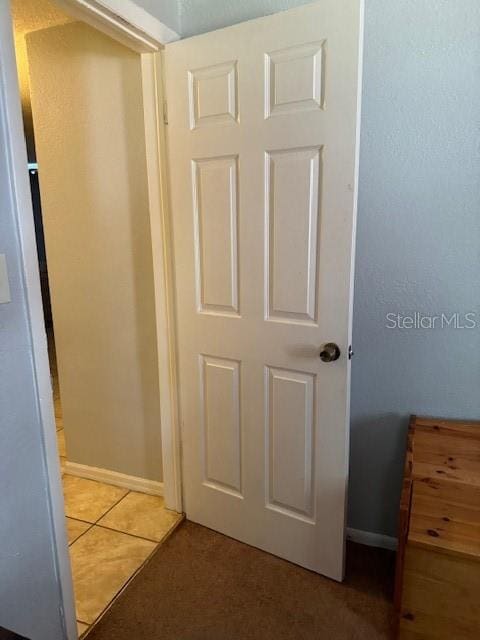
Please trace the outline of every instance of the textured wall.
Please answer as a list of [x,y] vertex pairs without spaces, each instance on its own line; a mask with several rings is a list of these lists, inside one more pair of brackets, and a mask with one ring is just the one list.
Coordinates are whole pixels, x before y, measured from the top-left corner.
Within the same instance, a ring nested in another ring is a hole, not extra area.
[[389,0],[366,0],[365,47],[359,205],[354,315],[353,319],[355,354],[353,369],[350,512],[350,525],[363,529],[394,534],[407,417],[410,412],[480,419],[480,330],[394,330],[385,328],[385,313],[419,311],[427,314],[480,311],[480,130],[480,5],[477,0]]
[[162,480],[161,444],[152,259],[146,169],[140,56],[81,22],[28,34],[27,44],[30,63],[32,104],[35,128],[47,255],[61,394],[68,460],[153,480]]
[[30,100],[29,76],[27,50],[26,46],[25,35],[30,32],[70,22],[72,19],[61,11],[51,0],[11,0],[11,8],[14,30],[15,48],[22,106],[24,125],[26,137],[28,158],[31,163],[36,161],[35,153],[33,125]]
[[[480,4],[475,0],[366,0],[365,50],[355,302],[353,319],[355,356],[353,366],[350,506],[349,523],[352,527],[394,535],[407,419],[410,412],[480,418],[480,330],[387,330],[385,316],[388,312],[422,312],[428,314],[479,311],[480,189],[479,123],[480,105]],[[304,3],[300,0],[183,0],[180,11],[182,36],[196,34]]]

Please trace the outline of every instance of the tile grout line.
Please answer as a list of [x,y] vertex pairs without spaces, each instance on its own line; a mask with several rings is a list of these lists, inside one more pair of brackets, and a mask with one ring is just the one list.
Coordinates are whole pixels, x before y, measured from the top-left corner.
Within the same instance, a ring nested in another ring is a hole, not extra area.
[[67,515],[67,518],[90,525],[89,527],[76,538],[69,546],[71,546],[79,539],[94,527],[96,527],[126,535],[138,539],[154,543],[158,545],[164,541],[169,534],[171,530],[175,528],[179,522],[183,520],[183,514],[176,512],[178,517],[167,530],[160,540],[158,540],[137,534],[132,533],[128,531],[103,524],[99,522],[129,494],[127,494],[115,504],[94,523],[82,520],[78,518],[73,518]]
[[[94,524],[97,525],[102,518],[103,518],[118,505],[119,505],[121,501],[125,499],[131,492],[131,490],[127,490],[127,492],[117,501],[109,508],[96,520]],[[108,485],[111,486],[116,486],[114,485]],[[104,483],[102,484],[106,484],[108,483]]]
[[[120,533],[138,539],[154,543],[158,545],[162,543],[165,538],[165,536],[169,533],[171,528],[175,526],[176,522],[172,524],[172,525],[161,539],[157,540],[129,532],[123,530],[100,524],[93,525],[106,530]],[[182,514],[178,514],[179,518],[182,519]]]
[[163,538],[161,542],[156,543],[151,552],[141,565],[135,570],[122,586],[115,594],[99,615],[97,617],[89,626],[88,633],[92,630],[110,609],[118,598],[126,589],[137,575],[144,569],[151,560],[157,551],[180,525],[180,524],[184,522],[185,518],[184,514],[180,514],[180,518],[170,530],[167,535]]
[[82,537],[89,531],[91,530],[93,526],[95,526],[96,525],[90,523],[86,523],[84,524],[89,524],[89,527],[84,531],[72,542],[68,544],[69,553],[70,555],[70,548]]
[[[140,566],[136,568],[134,572],[130,575],[122,586],[115,593],[97,617],[91,623],[87,623],[83,622],[83,624],[89,624],[89,632],[100,620],[107,612],[111,607],[115,601],[126,588],[135,577],[146,565],[150,560],[160,545],[160,543],[155,543],[155,545],[147,557]],[[99,526],[101,529],[100,525],[93,525],[95,526]]]
[[85,520],[81,518],[69,516],[66,515],[65,517],[70,520],[74,520],[78,522],[80,522],[84,524],[88,524],[90,525],[94,524],[87,520]]
[[100,524],[101,520],[104,518],[130,494],[133,490],[127,490],[126,493],[113,504],[92,523],[81,518],[67,517],[89,525],[87,529],[78,536],[69,546],[69,555],[70,553],[70,548],[86,534],[95,527],[129,536],[136,539],[149,542],[154,545],[150,553],[141,565],[129,576],[125,582],[113,596],[93,622],[89,623],[76,617],[76,621],[88,627],[82,634],[82,638],[87,636],[93,628],[107,612],[123,591],[127,588],[130,583],[143,569],[162,545],[185,519],[184,514],[179,514],[176,520],[160,540],[155,540],[117,529]]
[[69,550],[77,541],[87,533],[95,526],[100,526],[96,524],[124,499],[130,492],[128,489],[127,493],[114,504],[94,522],[92,523],[88,521],[79,518],[75,518],[66,515],[66,517],[71,519],[80,521],[90,525],[87,529],[78,536],[72,543],[68,545]]
[[[100,519],[104,517],[107,513],[121,502],[130,493],[129,489],[126,494],[123,496],[93,523],[76,518],[71,518],[79,521],[89,525],[89,527],[76,538],[72,543],[68,545],[68,551],[70,557],[70,548],[82,537],[96,526],[100,526],[96,523],[98,523]],[[99,618],[99,615],[92,623],[88,623],[78,618],[77,617],[76,607],[75,606],[76,623],[80,622],[88,627],[82,632],[81,637],[86,636],[91,630],[93,626]],[[115,594],[111,601],[105,606],[108,608],[115,598],[117,594]],[[74,580],[72,575],[72,581],[74,589],[75,587]],[[152,551],[152,553],[156,550],[156,546]],[[102,615],[103,611],[99,614]]]

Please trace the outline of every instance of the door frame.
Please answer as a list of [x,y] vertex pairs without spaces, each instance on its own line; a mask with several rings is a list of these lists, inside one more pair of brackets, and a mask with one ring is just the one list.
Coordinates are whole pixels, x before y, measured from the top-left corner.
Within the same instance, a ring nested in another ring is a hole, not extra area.
[[179,412],[177,389],[173,245],[171,233],[168,186],[166,134],[165,130],[166,106],[164,95],[162,64],[162,50],[164,45],[179,39],[179,35],[130,0],[53,0],[56,4],[75,17],[83,21],[141,55],[142,82],[150,226],[152,247],[160,407],[163,479],[163,492],[166,507],[177,512],[183,512]]
[[178,512],[183,512],[181,457],[181,435],[179,415],[179,406],[176,333],[176,314],[172,225],[168,183],[167,145],[165,123],[167,113],[163,79],[163,57],[161,51],[149,54],[142,54],[142,76],[149,205],[153,265],[157,348],[159,384],[163,475],[165,507]]
[[[166,146],[161,51],[164,45],[178,39],[179,35],[130,0],[53,0],[66,12],[109,36],[141,55],[142,90],[143,94],[149,209],[152,246],[159,382],[163,474],[165,506],[176,511],[182,512],[181,463],[177,389],[173,260],[167,186]],[[32,358],[40,413],[47,485],[51,509],[54,551],[59,589],[59,605],[64,621],[64,639],[74,640],[78,639],[72,579],[65,527],[65,511],[56,450],[54,413],[47,344],[43,315],[30,188],[28,177],[26,147],[22,119],[12,27],[10,33],[0,39],[0,103],[4,110],[4,121],[12,197],[21,250],[32,346]]]

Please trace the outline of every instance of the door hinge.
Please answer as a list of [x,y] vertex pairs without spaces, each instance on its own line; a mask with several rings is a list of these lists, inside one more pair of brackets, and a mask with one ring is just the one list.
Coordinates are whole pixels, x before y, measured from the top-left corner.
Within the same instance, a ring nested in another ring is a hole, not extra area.
[[168,108],[167,101],[164,101],[163,104],[163,120],[165,125],[168,125]]

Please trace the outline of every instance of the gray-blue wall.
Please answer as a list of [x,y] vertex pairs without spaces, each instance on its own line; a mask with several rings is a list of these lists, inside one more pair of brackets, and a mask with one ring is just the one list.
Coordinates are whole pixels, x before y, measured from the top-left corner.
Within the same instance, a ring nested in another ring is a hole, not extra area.
[[480,419],[480,327],[473,330],[387,330],[384,316],[390,312],[430,314],[480,312],[480,3],[476,0],[366,0],[364,71],[357,250],[353,328],[356,354],[353,369],[350,505],[350,526],[393,534],[396,526],[396,511],[408,413]]
[[[480,330],[387,330],[385,314],[422,312],[428,314],[480,312],[480,3],[476,0],[366,0],[365,44],[358,231],[355,288],[351,450],[351,466],[349,526],[394,536],[407,423],[410,412],[480,419]],[[184,37],[306,3],[302,0],[182,0],[179,5],[178,28]]]
[[178,33],[181,31],[180,22],[180,9],[179,0],[134,0],[136,4],[140,6],[163,22],[166,25]]
[[[61,613],[59,606],[59,587],[54,556],[52,517],[48,492],[40,414],[32,358],[32,342],[28,322],[28,314],[19,241],[6,157],[4,124],[5,108],[0,95],[0,254],[6,254],[11,296],[11,303],[0,304],[0,592],[0,625],[36,640],[50,640],[63,637]],[[4,83],[4,60],[0,57],[0,83]],[[8,7],[1,2],[0,20],[4,18]],[[24,154],[25,176],[27,180],[27,158]],[[0,27],[0,38],[6,37]]]
[[213,30],[258,17],[309,3],[310,0],[179,0],[179,11],[180,31],[182,38]]

